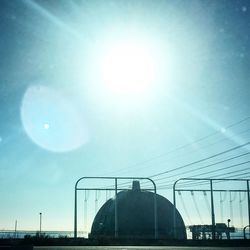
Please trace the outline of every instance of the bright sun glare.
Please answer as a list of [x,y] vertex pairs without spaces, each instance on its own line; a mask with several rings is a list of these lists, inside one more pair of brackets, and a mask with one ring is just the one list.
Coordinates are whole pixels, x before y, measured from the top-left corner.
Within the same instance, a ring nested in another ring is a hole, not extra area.
[[102,80],[107,88],[115,94],[128,96],[141,94],[149,89],[155,78],[155,69],[154,56],[151,50],[147,47],[137,42],[123,41],[113,46],[108,48],[104,54],[102,63],[101,68],[101,74]]

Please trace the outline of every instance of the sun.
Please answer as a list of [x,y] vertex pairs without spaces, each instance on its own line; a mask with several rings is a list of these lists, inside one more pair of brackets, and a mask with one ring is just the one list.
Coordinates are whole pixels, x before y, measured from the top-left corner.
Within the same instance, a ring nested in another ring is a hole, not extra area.
[[155,77],[155,65],[154,56],[151,50],[146,46],[142,43],[138,43],[138,41],[122,41],[107,48],[104,53],[101,65],[101,77],[105,87],[115,94],[122,96],[127,96],[138,95],[142,94],[149,89],[151,84],[153,84]]

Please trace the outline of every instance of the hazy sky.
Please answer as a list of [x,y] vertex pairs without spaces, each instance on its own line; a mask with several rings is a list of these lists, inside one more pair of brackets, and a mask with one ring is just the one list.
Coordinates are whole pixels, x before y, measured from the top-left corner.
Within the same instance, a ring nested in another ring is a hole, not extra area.
[[[123,176],[152,176],[165,171],[171,171],[153,178],[160,187],[167,187],[180,177],[228,177],[238,175],[237,178],[250,177],[249,164],[249,144],[201,163],[177,169],[176,168],[250,142],[250,106],[250,4],[248,0],[194,1],[155,1],[97,1],[1,0],[0,15],[0,200],[0,229],[13,229],[16,218],[20,229],[39,229],[39,211],[44,213],[44,229],[73,230],[73,213],[74,183],[82,176],[112,175]],[[236,156],[237,158],[202,169],[197,169]],[[171,191],[161,190],[162,194],[172,201]],[[201,223],[197,215],[190,215],[196,223]],[[190,223],[187,217],[183,214],[186,223]]]

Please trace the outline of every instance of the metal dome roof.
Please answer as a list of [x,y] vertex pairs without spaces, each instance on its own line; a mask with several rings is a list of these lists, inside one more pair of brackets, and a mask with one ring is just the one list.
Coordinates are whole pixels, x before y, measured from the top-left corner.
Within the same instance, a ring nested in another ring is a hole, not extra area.
[[[133,190],[122,191],[117,194],[117,210],[118,232],[119,238],[154,238],[154,197],[154,193],[146,191],[141,191],[140,188],[139,182],[133,182]],[[115,199],[109,199],[99,210],[95,217],[92,225],[90,237],[92,238],[105,237],[114,237],[115,233]],[[174,207],[172,203],[162,196],[156,194],[158,221],[158,238],[171,239],[173,238],[173,213]],[[176,224],[177,228],[176,230],[178,239],[186,239],[186,231],[184,223],[181,216],[176,209]]]

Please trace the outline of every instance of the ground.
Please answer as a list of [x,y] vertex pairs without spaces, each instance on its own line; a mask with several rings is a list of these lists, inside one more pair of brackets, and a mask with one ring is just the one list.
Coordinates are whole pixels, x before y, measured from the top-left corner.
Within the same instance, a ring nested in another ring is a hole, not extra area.
[[[190,249],[199,250],[235,250],[235,247],[193,247],[171,246],[163,246],[159,247],[151,246],[96,246],[80,246],[64,247],[52,246],[54,247],[49,247],[45,246],[47,247],[34,247],[34,250],[64,250],[68,249],[73,250],[100,250],[98,249],[106,250],[110,250],[108,249],[115,250],[165,250],[163,249],[170,250],[192,250]],[[250,247],[237,247],[237,249],[244,250],[249,250],[250,248]]]

